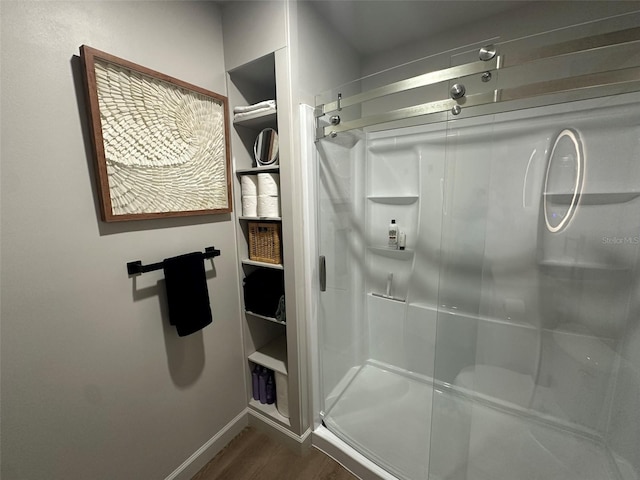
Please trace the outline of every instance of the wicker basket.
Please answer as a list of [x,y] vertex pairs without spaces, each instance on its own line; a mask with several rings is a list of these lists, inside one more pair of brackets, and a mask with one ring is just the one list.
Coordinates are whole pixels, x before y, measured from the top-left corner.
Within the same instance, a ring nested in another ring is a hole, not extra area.
[[248,222],[249,234],[249,256],[250,260],[274,264],[282,264],[281,245],[281,241],[280,224],[274,223]]

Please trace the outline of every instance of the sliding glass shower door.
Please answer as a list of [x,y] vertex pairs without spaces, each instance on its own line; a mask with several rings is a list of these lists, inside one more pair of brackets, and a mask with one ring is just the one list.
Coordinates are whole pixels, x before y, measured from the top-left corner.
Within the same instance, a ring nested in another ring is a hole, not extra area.
[[612,422],[620,364],[626,336],[637,325],[640,194],[639,134],[640,96],[635,94],[496,115],[488,126],[484,117],[450,123],[447,150],[447,176],[434,379],[436,383],[431,430],[431,477],[440,479],[491,480],[554,478],[582,480],[618,479],[619,472],[606,439],[614,432]]
[[362,185],[364,174],[364,140],[358,132],[350,132],[335,141],[318,141],[317,181],[318,199],[318,246],[321,262],[320,267],[322,279],[318,305],[318,333],[321,379],[322,411],[329,411],[366,358],[367,342],[363,334],[366,330],[364,311],[363,279],[364,275],[364,242],[362,231],[364,227]]
[[[439,264],[441,209],[442,204],[447,114],[442,114],[431,127],[389,125],[377,132],[358,129],[321,139],[316,143],[318,155],[318,225],[319,253],[326,266],[326,288],[320,293],[319,334],[323,422],[333,433],[396,477],[409,480],[427,478],[431,406]],[[389,110],[388,98],[369,102],[356,112],[346,109],[339,113],[341,125],[359,114],[373,115]],[[416,95],[425,100],[435,100],[447,94],[448,85],[441,84],[422,88],[401,100],[406,106],[415,101]],[[375,88],[385,78],[371,78],[325,95],[330,100],[339,93],[346,97],[350,89]],[[423,61],[422,69],[439,69],[449,65],[449,55],[441,55]],[[404,245],[389,245],[389,227],[394,221]]]
[[[640,419],[629,414],[640,407],[640,373],[637,356],[640,295],[640,94],[614,90],[609,96],[573,88],[583,80],[577,80],[551,98],[534,94],[572,74],[584,79],[599,68],[616,81],[640,64],[640,52],[637,39],[611,48],[600,48],[546,61],[533,61],[515,69],[497,70],[489,82],[496,92],[522,92],[517,85],[531,81],[531,98],[471,109],[449,119],[447,129],[441,258],[435,352],[434,391],[431,430],[429,478],[453,480],[495,480],[560,478],[564,480],[637,479],[640,474]],[[576,49],[586,31],[592,34],[617,28],[608,22],[499,45],[499,49],[525,52],[534,45],[559,43]],[[466,61],[464,54],[451,60],[453,65]]]

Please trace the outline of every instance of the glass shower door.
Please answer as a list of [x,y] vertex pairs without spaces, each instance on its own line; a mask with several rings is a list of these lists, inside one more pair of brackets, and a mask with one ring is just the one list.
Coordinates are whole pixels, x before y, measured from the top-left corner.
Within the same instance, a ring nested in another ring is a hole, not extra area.
[[[444,156],[446,140],[446,113],[432,118],[429,125],[413,121],[410,126],[389,124],[365,131],[352,130],[317,141],[318,161],[319,219],[318,223],[319,251],[326,264],[326,290],[320,293],[319,337],[324,423],[332,433],[400,480],[421,480],[427,477],[436,313]],[[447,95],[447,84],[439,84],[401,95],[397,99],[383,98],[367,102],[360,107],[367,115],[412,103],[439,99]],[[393,219],[405,238],[404,249],[389,245],[388,228]],[[413,69],[439,69],[449,57],[443,55]],[[340,112],[341,122],[348,121],[351,111],[345,108]],[[368,78],[368,82],[384,82],[389,78]]]
[[[363,132],[354,131],[318,141],[318,191],[319,199],[318,222],[319,253],[325,266],[319,301],[318,323],[320,352],[322,419],[325,426],[335,435],[373,462],[402,479],[415,480],[426,476],[426,464],[417,475],[410,474],[417,463],[426,456],[428,436],[423,434],[420,442],[403,449],[402,443],[408,432],[403,427],[407,422],[416,427],[416,419],[410,413],[423,407],[424,402],[416,402],[409,380],[398,375],[391,367],[380,363],[380,316],[385,317],[388,325],[396,325],[397,332],[391,332],[383,341],[388,350],[402,351],[402,326],[404,319],[403,303],[373,296],[369,289],[375,277],[375,266],[371,264],[371,238],[368,220],[367,176],[369,151],[367,137]],[[424,432],[427,428],[424,418],[419,430]],[[418,455],[410,455],[417,448]]]
[[[446,154],[446,192],[443,212],[442,259],[439,291],[429,478],[440,480],[518,480],[561,478],[565,480],[637,479],[640,471],[638,456],[619,440],[624,437],[639,447],[640,422],[629,414],[639,406],[629,391],[638,392],[640,381],[631,350],[639,312],[640,194],[639,93],[501,112],[489,111],[490,115],[459,117],[449,121]],[[581,59],[567,63],[567,68],[581,69]],[[638,54],[619,57],[636,63]],[[633,385],[628,389],[620,384],[622,376]],[[494,79],[499,88],[510,79]]]
[[[435,323],[435,307],[424,304],[408,306],[409,296],[420,297],[411,290],[415,261],[432,262],[434,257],[416,248],[421,222],[436,216],[435,225],[439,225],[440,177],[435,180],[433,192],[437,201],[431,208],[421,212],[420,185],[428,175],[433,180],[434,163],[441,169],[443,157],[434,158],[426,154],[426,139],[434,135],[441,139],[439,149],[444,148],[443,132],[411,134],[398,129],[354,136],[352,132],[318,142],[320,195],[319,222],[320,253],[326,264],[326,290],[320,293],[320,356],[322,372],[323,421],[329,430],[374,462],[400,479],[415,480],[426,478],[428,465],[429,423],[432,391],[425,380],[428,368],[433,366],[433,349],[425,348]],[[404,250],[389,247],[387,227],[393,217],[409,240]],[[431,270],[437,284],[438,266]],[[398,142],[406,141],[406,148],[398,148]],[[435,280],[422,272],[421,279]],[[437,245],[438,235],[432,238]]]
[[363,363],[366,355],[365,331],[363,313],[363,262],[364,256],[362,232],[363,226],[361,185],[363,176],[363,140],[358,132],[350,132],[335,140],[325,139],[317,142],[318,247],[322,280],[318,303],[318,337],[321,380],[320,390],[322,414],[329,411]]

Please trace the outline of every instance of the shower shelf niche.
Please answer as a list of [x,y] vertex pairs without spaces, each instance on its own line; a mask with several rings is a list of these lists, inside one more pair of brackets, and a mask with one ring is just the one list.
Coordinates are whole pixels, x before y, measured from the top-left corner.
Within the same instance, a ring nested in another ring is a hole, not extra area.
[[418,201],[419,197],[418,195],[400,195],[396,196],[376,195],[371,195],[366,198],[372,201],[378,203],[388,204],[395,205],[409,205],[414,203]]
[[574,269],[580,271],[599,271],[606,272],[604,271],[619,272],[626,272],[631,270],[629,266],[612,265],[592,263],[578,263],[574,261],[558,261],[544,260],[537,263],[545,269],[552,270],[561,270]]
[[[584,192],[579,195],[579,205],[602,205],[626,203],[640,197],[640,192],[627,192],[605,193],[586,193]],[[572,203],[573,195],[572,193],[544,193],[545,197],[551,202],[555,204],[564,204],[569,205]]]
[[411,249],[400,250],[382,246],[371,246],[367,248],[373,254],[389,258],[401,260],[408,260],[413,259],[414,251]]

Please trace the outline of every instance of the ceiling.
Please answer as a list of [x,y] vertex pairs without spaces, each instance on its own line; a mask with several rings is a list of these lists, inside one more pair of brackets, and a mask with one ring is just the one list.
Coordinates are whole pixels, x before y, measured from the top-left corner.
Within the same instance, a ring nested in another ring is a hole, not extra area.
[[522,7],[529,1],[503,1],[482,0],[468,1],[448,0],[309,0],[320,15],[353,46],[356,51],[364,56],[376,54],[424,38],[428,35],[434,35],[470,22],[487,18],[506,11]]

